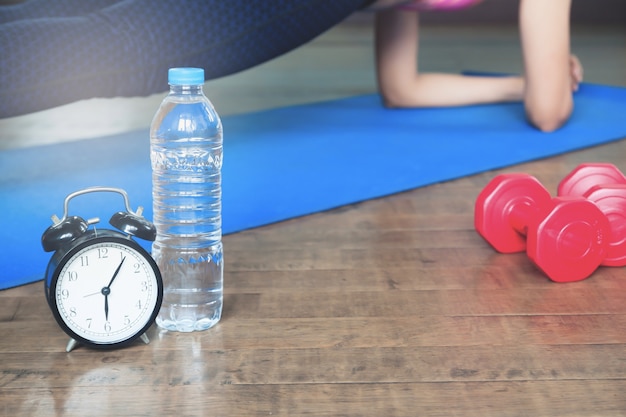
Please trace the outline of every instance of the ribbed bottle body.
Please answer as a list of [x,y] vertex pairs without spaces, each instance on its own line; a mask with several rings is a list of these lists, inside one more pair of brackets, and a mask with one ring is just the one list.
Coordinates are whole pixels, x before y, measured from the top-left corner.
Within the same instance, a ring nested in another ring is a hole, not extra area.
[[164,329],[184,332],[208,329],[217,323],[221,317],[223,298],[223,249],[221,239],[221,176],[223,143],[221,122],[211,103],[202,92],[201,86],[172,86],[170,93],[163,101],[153,121],[150,134],[151,148],[153,212],[157,236],[152,248],[152,254],[160,269],[164,280],[164,295],[162,307],[156,321]]

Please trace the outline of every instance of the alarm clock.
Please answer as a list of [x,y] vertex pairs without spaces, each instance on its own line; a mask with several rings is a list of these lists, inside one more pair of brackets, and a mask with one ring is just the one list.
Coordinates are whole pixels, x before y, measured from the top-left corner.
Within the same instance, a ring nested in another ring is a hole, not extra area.
[[[78,344],[101,349],[124,347],[139,338],[147,344],[149,340],[145,333],[153,323],[160,309],[163,297],[163,283],[160,271],[150,254],[137,243],[134,238],[152,241],[156,238],[156,227],[141,215],[143,210],[140,206],[135,213],[131,210],[127,193],[122,189],[107,187],[92,187],[69,194],[65,199],[63,217],[52,216],[53,224],[43,234],[41,240],[44,251],[54,252],[47,266],[45,277],[45,294],[54,318],[63,331],[71,337],[65,351],[69,352]],[[95,226],[101,220],[97,218],[86,220],[78,216],[69,216],[68,209],[70,200],[78,196],[95,192],[111,192],[120,194],[124,200],[126,210],[114,213],[109,222],[116,230],[100,229]]]

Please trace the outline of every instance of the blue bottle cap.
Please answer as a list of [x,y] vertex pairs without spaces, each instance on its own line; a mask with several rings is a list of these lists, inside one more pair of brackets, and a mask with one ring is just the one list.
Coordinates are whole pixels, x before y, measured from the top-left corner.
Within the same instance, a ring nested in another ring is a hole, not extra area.
[[199,85],[204,83],[204,69],[200,68],[170,68],[168,72],[168,83],[171,85]]

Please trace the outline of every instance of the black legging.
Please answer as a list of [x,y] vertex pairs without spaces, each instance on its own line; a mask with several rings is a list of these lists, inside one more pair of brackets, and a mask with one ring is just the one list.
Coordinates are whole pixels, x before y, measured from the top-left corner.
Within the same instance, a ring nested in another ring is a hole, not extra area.
[[285,53],[309,41],[338,23],[352,13],[368,4],[371,0],[58,0],[30,0],[13,6],[0,6],[0,118],[24,114],[92,97],[143,96],[167,90],[167,68],[181,66],[204,67],[207,80],[241,71]]

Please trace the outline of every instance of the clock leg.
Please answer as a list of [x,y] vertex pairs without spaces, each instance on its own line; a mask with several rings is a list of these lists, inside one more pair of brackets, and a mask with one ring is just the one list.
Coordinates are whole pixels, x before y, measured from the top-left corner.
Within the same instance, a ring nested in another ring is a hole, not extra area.
[[145,334],[147,333],[143,333],[140,337],[140,338],[145,344],[149,344],[150,341],[147,335]]
[[78,345],[78,342],[76,340],[72,339],[70,339],[66,347],[66,352],[68,352],[68,353],[72,350]]

